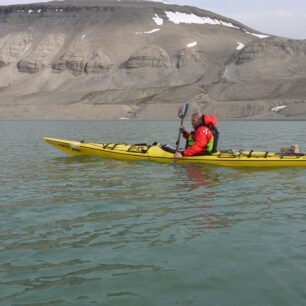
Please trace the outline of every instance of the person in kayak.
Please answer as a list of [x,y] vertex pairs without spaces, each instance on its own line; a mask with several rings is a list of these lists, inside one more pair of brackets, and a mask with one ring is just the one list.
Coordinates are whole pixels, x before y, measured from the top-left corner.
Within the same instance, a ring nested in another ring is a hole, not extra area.
[[180,127],[180,131],[186,140],[186,149],[181,153],[177,151],[174,155],[175,158],[181,158],[184,156],[192,156],[209,154],[217,150],[218,132],[216,128],[217,122],[216,117],[206,114],[203,115],[198,113],[194,113],[191,119],[191,123],[195,131],[190,132],[186,131],[185,127],[183,126]]

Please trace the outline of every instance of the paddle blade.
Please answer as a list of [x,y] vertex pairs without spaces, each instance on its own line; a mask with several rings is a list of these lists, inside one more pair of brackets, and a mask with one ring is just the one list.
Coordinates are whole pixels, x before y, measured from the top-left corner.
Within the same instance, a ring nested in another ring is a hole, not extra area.
[[187,114],[189,106],[189,102],[188,104],[187,102],[185,103],[180,107],[178,112],[178,116],[180,119],[184,119]]

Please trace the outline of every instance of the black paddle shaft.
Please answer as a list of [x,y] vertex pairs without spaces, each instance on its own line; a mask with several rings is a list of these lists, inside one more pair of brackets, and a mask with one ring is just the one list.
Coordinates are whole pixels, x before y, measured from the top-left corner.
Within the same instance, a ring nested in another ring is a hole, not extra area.
[[[176,152],[180,151],[179,150],[180,143],[181,137],[181,131],[179,131],[178,138],[176,144]],[[181,125],[183,125],[184,119],[181,119]]]
[[[184,119],[188,111],[189,105],[189,103],[185,103],[180,107],[178,115],[181,120],[181,126],[183,125]],[[178,138],[176,144],[176,152],[180,151],[179,150],[179,148],[181,137],[181,131],[179,131]]]

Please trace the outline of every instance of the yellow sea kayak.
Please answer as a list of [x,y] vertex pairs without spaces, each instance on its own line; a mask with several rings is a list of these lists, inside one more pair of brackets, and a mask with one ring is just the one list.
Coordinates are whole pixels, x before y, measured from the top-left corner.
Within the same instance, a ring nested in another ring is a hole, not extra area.
[[[158,144],[152,146],[144,144],[131,145],[121,144],[98,144],[50,138],[44,138],[45,141],[60,150],[70,155],[77,156],[90,156],[103,158],[116,159],[126,161],[150,161],[166,163],[171,163],[175,161],[172,153],[166,151]],[[220,152],[205,156],[184,157],[176,161],[178,163],[194,163],[214,165],[228,167],[306,167],[306,156],[303,154],[285,156],[281,154],[270,152],[262,152],[244,151],[238,152],[230,151]]]

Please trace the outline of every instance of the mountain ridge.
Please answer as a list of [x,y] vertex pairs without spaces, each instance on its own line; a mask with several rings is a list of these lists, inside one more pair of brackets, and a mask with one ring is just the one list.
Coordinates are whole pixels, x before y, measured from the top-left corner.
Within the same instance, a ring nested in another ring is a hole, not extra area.
[[[102,118],[113,119],[122,117],[156,119],[167,119],[175,116],[175,105],[185,99],[191,101],[195,110],[208,111],[224,118],[302,118],[306,115],[304,82],[305,78],[304,70],[305,42],[265,35],[234,20],[199,8],[146,1],[66,1],[22,5],[0,6],[0,15],[0,118],[35,119],[95,119]],[[278,106],[286,107],[273,111]]]

